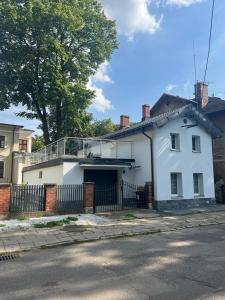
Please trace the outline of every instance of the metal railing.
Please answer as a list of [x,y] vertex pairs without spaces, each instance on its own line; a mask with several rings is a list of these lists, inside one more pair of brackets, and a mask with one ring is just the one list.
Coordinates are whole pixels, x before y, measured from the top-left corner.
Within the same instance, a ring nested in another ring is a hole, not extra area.
[[41,150],[37,152],[20,154],[14,157],[18,158],[19,157],[24,159],[24,164],[27,166],[32,165],[51,160],[62,157],[69,156],[79,158],[87,158],[124,159],[131,159],[133,156],[133,143],[128,141],[119,141],[99,139],[87,138],[82,138],[66,137],[55,142],[45,147]]

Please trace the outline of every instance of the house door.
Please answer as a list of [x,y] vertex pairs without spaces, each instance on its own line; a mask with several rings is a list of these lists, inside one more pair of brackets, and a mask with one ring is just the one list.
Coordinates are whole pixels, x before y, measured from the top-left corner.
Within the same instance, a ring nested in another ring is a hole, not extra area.
[[117,199],[118,199],[117,195],[118,189],[117,190],[118,185],[117,184],[117,171],[115,170],[84,170],[84,182],[94,182],[95,184],[95,197],[94,202],[95,210],[98,211],[106,211],[115,210],[117,207]]

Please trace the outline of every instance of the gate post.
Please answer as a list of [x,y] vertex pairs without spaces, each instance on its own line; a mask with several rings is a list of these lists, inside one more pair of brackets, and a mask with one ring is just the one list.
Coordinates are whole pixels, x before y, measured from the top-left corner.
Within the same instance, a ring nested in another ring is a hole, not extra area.
[[153,200],[153,187],[152,182],[146,182],[145,185],[145,194],[147,205],[148,208],[152,208]]
[[5,183],[1,184],[0,185],[0,218],[8,217],[10,208],[10,204],[11,190],[11,184]]
[[57,188],[56,184],[44,184],[45,194],[45,204],[44,211],[47,212],[51,213],[55,212],[56,208],[57,192]]
[[92,182],[87,182],[85,183],[84,184],[84,212],[87,213],[94,213],[94,183]]

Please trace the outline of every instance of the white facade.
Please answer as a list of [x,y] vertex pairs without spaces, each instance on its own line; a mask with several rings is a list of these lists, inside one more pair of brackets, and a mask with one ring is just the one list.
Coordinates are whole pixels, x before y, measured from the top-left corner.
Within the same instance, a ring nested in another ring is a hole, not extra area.
[[[183,118],[179,118],[168,123],[164,127],[154,130],[154,140],[153,144],[154,148],[154,173],[155,199],[159,201],[175,199],[171,194],[171,182],[170,173],[181,173],[182,177],[182,196],[176,198],[179,199],[193,199],[197,196],[194,195],[193,178],[193,173],[198,173],[203,174],[203,195],[200,197],[209,198],[215,198],[214,187],[213,162],[212,149],[212,138],[204,129],[198,126],[188,128],[184,126]],[[172,133],[179,134],[180,140],[180,151],[171,150],[171,139],[170,134]],[[200,136],[200,141],[201,151],[196,153],[192,151],[192,136]],[[188,124],[192,124],[192,121],[188,120]]]
[[[215,199],[214,186],[213,164],[212,147],[212,136],[206,132],[206,130],[187,118],[179,117],[168,122],[161,127],[146,131],[146,134],[152,137],[153,141],[154,198],[158,202],[168,200],[180,200],[194,200],[198,198],[207,199]],[[151,142],[143,133],[139,133],[118,139],[121,141],[128,141],[132,142],[132,157],[135,161],[131,168],[111,166],[110,169],[118,170],[118,182],[122,179],[138,186],[144,186],[146,182],[152,182],[151,147]],[[34,184],[52,183],[61,184],[81,184],[84,180],[84,170],[89,168],[96,169],[108,169],[109,167],[100,166],[84,167],[80,166],[79,161],[73,161],[67,162],[65,161],[59,165],[52,167],[47,167],[24,172],[23,179],[23,183]],[[179,194],[173,195],[171,189],[171,173],[175,174],[179,174]],[[201,195],[194,194],[194,187],[193,174],[200,174],[200,178],[202,178]],[[192,146],[192,138],[194,135],[200,139],[200,152],[193,152]],[[171,150],[171,134],[175,134],[179,140],[179,149]],[[121,143],[122,148],[117,150],[124,158],[126,149],[126,143]],[[195,125],[190,127],[186,125]]]

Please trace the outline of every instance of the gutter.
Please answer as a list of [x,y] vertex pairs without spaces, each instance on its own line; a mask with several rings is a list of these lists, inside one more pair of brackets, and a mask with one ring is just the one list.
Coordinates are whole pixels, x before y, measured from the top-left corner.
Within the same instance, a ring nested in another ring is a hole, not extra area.
[[150,143],[150,148],[151,154],[150,152],[151,160],[151,171],[152,187],[152,193],[153,203],[154,201],[154,164],[153,149],[153,141],[152,137],[147,134],[146,133],[144,130],[144,128],[142,128],[142,134],[149,139]]
[[14,125],[13,132],[13,136],[12,147],[11,162],[11,183],[13,183],[14,164],[14,150],[15,136],[15,132],[17,127],[15,126]]

